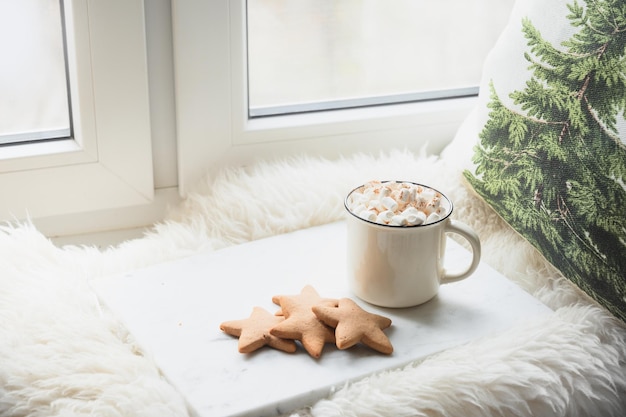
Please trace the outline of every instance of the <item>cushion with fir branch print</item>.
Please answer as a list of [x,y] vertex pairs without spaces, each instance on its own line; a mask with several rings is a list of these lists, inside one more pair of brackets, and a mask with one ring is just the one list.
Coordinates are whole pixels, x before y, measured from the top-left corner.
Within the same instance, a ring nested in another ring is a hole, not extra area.
[[473,142],[473,158],[464,175],[471,186],[503,219],[533,245],[565,276],[616,316],[626,321],[626,122],[626,1],[619,0],[518,0],[512,12],[509,23],[485,64],[478,107],[473,115],[476,131],[454,139]]

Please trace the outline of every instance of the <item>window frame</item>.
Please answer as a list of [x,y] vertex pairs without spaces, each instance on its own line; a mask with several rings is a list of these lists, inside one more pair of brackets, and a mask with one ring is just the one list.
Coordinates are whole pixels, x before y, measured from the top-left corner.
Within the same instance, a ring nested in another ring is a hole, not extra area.
[[68,68],[71,90],[73,137],[62,140],[0,147],[0,193],[3,197],[0,206],[0,219],[5,220],[41,218],[145,204],[149,204],[154,197],[144,5],[143,0],[63,0],[66,28],[74,36],[67,36]]
[[438,152],[452,139],[456,131],[476,102],[475,96],[431,101],[248,119],[245,30],[245,0],[172,0],[172,15],[175,69],[179,182],[180,194],[185,195],[206,173],[226,165],[245,165],[258,158],[304,153],[332,157],[359,151],[377,151],[397,147],[419,150],[428,145],[428,151]]

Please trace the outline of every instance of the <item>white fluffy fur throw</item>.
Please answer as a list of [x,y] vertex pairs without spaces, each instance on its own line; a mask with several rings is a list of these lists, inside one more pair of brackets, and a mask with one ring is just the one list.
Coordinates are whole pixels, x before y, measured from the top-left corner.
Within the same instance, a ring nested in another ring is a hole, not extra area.
[[626,328],[567,282],[462,184],[456,162],[409,152],[394,152],[378,156],[358,155],[336,161],[306,158],[260,163],[246,169],[230,169],[208,179],[175,210],[168,220],[156,225],[146,236],[103,251],[94,248],[56,247],[29,224],[7,225],[0,230],[0,416],[188,416],[183,398],[163,379],[154,363],[137,348],[132,338],[109,313],[100,311],[87,281],[98,277],[222,247],[337,220],[343,217],[342,199],[350,188],[371,179],[399,179],[428,183],[449,195],[455,204],[454,216],[475,228],[483,242],[483,259],[557,312],[551,317],[530,321],[497,336],[477,340],[400,369],[377,374],[340,389],[331,396],[296,413],[303,416],[626,416]]

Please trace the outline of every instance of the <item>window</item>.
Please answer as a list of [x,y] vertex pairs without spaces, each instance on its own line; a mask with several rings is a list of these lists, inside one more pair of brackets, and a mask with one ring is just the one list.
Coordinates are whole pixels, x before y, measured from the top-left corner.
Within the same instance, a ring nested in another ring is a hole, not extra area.
[[0,5],[0,53],[3,57],[3,64],[0,68],[0,115],[0,144],[70,137],[70,119],[64,42],[61,6],[59,0],[1,0]]
[[477,93],[484,58],[497,38],[508,16],[512,1],[496,0],[456,0],[436,1],[414,0],[296,0],[287,2],[280,0],[247,0],[247,39],[249,116],[256,117],[288,113],[473,95]]
[[[475,102],[474,97],[461,97],[452,99],[402,103],[389,106],[371,106],[330,111],[305,112],[254,118],[249,117],[249,109],[277,105],[276,102],[265,103],[256,101],[254,87],[249,88],[256,78],[248,75],[247,68],[256,64],[249,61],[248,48],[247,8],[245,0],[225,0],[203,1],[172,0],[179,164],[179,187],[183,193],[209,170],[225,164],[246,164],[260,156],[278,156],[287,154],[304,153],[333,157],[356,151],[377,151],[394,147],[418,149],[428,146],[428,151],[437,152],[450,141]],[[514,1],[473,0],[474,13],[467,17],[473,30],[491,24],[496,35],[506,23],[507,10],[493,16],[491,8],[500,9],[495,4],[504,3],[509,10]],[[445,4],[446,10],[463,2],[443,1],[418,1],[425,5]],[[303,0],[280,1],[283,6],[297,9]],[[322,2],[327,5],[348,3],[346,2]],[[386,7],[397,2],[383,1]],[[451,28],[445,36],[454,32]]]
[[[0,147],[0,219],[30,218],[39,219],[55,216],[151,203],[154,193],[152,163],[143,0],[137,0],[63,0],[61,11],[65,22],[67,77],[71,107],[71,135],[63,140],[5,145]],[[23,36],[11,38],[17,48],[30,49]],[[50,0],[41,2],[49,5],[58,3]],[[2,4],[19,2],[2,0]]]

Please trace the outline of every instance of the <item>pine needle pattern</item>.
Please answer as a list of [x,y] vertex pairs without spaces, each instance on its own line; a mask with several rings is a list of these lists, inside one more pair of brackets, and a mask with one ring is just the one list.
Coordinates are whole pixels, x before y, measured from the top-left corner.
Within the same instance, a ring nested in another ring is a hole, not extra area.
[[626,3],[622,0],[584,0],[582,5],[576,0],[568,6],[567,20],[577,29],[573,35],[557,47],[546,41],[528,18],[523,19],[521,27],[528,46],[525,56],[532,74],[524,89],[509,94],[516,108],[507,108],[500,99],[494,85],[490,83],[489,119],[480,133],[473,160],[476,171],[463,173],[474,189],[514,228],[533,244],[547,259],[580,288],[622,320],[626,321],[626,133],[619,130],[620,124],[626,117]]

